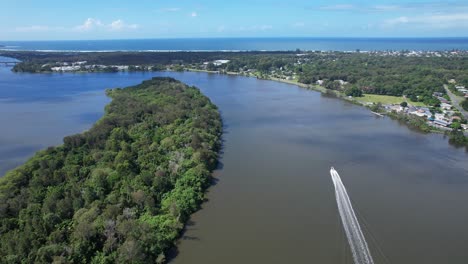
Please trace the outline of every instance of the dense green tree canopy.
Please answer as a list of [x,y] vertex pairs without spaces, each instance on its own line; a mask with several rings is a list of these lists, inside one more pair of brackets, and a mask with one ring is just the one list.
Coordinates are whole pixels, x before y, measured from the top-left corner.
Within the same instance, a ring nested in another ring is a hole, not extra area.
[[468,98],[466,99],[460,104],[463,108],[464,110],[468,111]]
[[352,86],[345,89],[345,94],[348,96],[358,97],[362,96],[362,90],[360,89],[356,86]]
[[64,144],[41,151],[23,165],[9,172],[0,181],[0,255],[3,263],[142,263],[164,262],[165,253],[173,244],[189,215],[197,209],[203,198],[205,188],[210,184],[210,172],[216,165],[222,127],[220,116],[215,106],[195,88],[187,86],[171,78],[155,78],[133,87],[106,91],[113,101],[106,107],[106,114],[89,131],[64,138]]

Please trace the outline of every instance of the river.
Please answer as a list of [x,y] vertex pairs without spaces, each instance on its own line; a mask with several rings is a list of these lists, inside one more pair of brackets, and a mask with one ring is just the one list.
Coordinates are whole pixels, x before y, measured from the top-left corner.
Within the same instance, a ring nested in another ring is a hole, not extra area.
[[337,169],[351,199],[376,263],[467,263],[468,230],[465,225],[468,221],[468,153],[449,145],[442,135],[424,135],[413,131],[391,119],[377,117],[364,108],[288,84],[243,77],[190,72],[65,74],[13,74],[7,67],[0,67],[0,175],[24,161],[37,150],[52,145],[60,144],[63,136],[87,130],[102,114],[104,105],[110,101],[104,95],[105,88],[124,87],[154,76],[170,76],[200,88],[220,108],[225,125],[224,142],[220,168],[215,172],[216,184],[210,188],[202,209],[193,215],[178,245],[178,254],[171,263],[343,263],[352,259],[337,209],[333,184],[329,173],[331,165]]

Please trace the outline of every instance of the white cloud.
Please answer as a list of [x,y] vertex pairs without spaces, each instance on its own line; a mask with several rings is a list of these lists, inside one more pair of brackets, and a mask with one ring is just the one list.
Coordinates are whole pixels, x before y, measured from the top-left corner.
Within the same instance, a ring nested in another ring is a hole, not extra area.
[[120,19],[113,21],[109,24],[105,24],[100,21],[99,19],[89,18],[83,23],[83,24],[75,27],[74,29],[78,31],[82,31],[101,30],[114,31],[133,30],[139,28],[139,25],[135,24],[128,24],[124,22],[124,21]]
[[449,28],[468,28],[468,13],[454,13],[452,14],[438,14],[415,16],[403,16],[386,20],[382,24],[383,27],[396,27],[401,25],[417,27],[418,28],[446,29]]
[[91,18],[89,18],[85,20],[85,21],[82,25],[76,26],[75,29],[81,31],[87,31],[98,27],[102,27],[103,25],[101,21],[97,19]]
[[123,20],[119,19],[117,20],[112,22],[109,26],[110,30],[115,31],[119,31],[129,29],[136,29],[140,26],[136,24],[126,24]]
[[191,15],[191,17],[197,17],[198,16],[197,12],[192,12]]
[[400,24],[404,24],[409,22],[410,20],[409,18],[405,16],[403,16],[399,17],[390,19],[384,21],[384,26],[389,26],[387,27],[394,26]]

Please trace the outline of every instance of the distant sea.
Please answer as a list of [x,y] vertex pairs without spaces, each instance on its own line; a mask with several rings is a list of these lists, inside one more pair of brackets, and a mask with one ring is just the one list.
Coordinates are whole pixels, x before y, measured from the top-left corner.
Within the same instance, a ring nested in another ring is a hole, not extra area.
[[250,51],[254,50],[273,51],[282,51],[299,49],[304,50],[337,51],[354,51],[358,49],[362,51],[391,50],[418,50],[431,51],[454,50],[468,50],[468,37],[458,38],[223,38],[157,39],[119,40],[91,40],[69,41],[0,41],[0,49],[13,50],[65,51]]

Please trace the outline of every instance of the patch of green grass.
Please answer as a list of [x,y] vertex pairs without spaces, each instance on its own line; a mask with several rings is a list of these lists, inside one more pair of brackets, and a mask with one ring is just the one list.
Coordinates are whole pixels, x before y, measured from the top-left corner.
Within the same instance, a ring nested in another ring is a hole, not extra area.
[[356,98],[356,100],[363,102],[367,102],[387,104],[399,104],[402,102],[407,101],[409,105],[418,106],[425,106],[425,104],[421,102],[412,102],[408,100],[401,96],[378,95],[372,94],[364,94],[363,97]]

